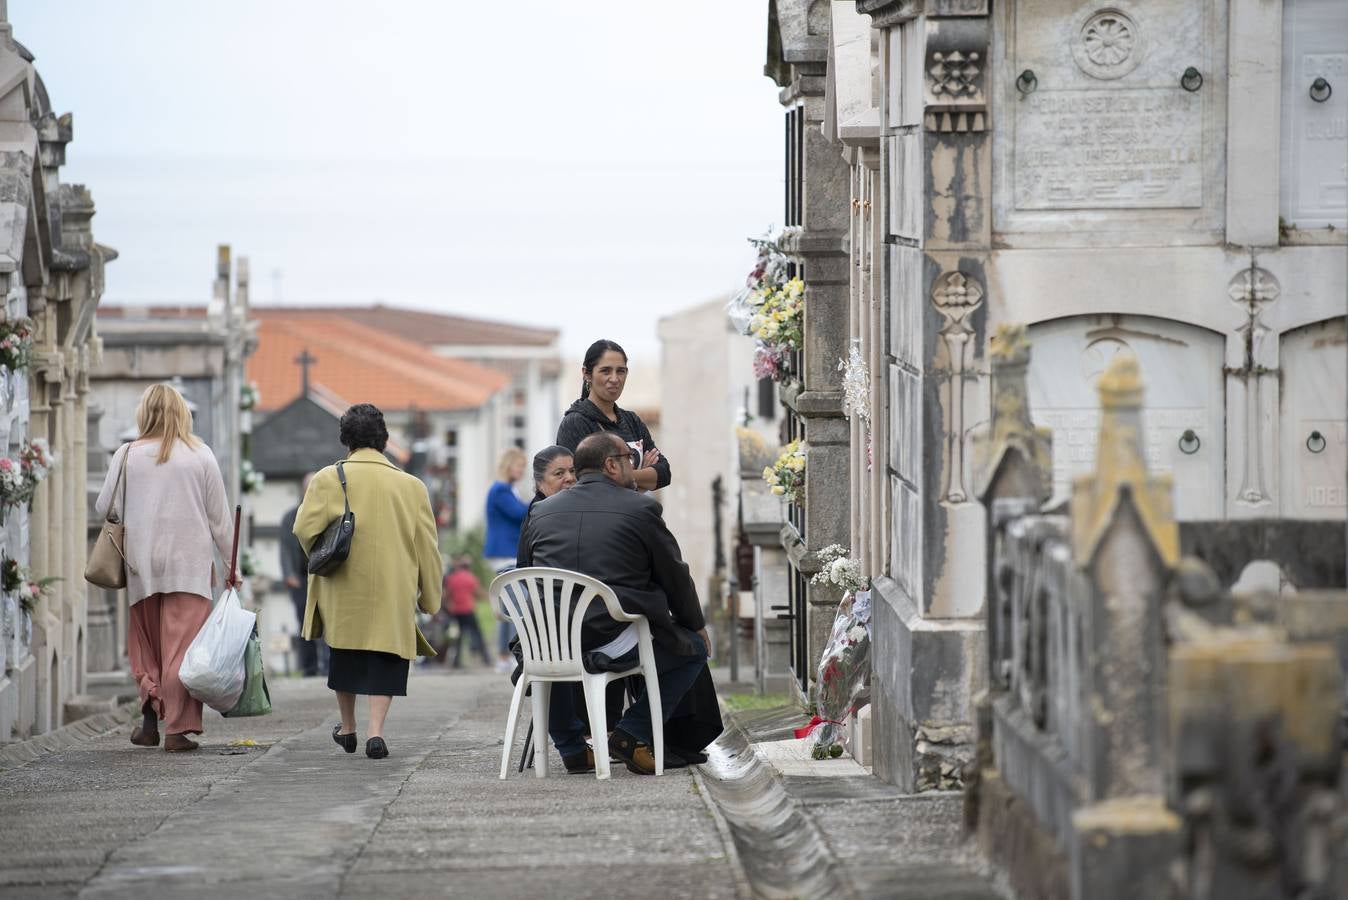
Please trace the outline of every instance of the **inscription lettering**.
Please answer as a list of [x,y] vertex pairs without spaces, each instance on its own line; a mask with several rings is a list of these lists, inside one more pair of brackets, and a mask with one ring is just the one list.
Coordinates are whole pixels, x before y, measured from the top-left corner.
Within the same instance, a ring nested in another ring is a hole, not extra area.
[[1304,505],[1308,507],[1343,507],[1348,506],[1348,489],[1341,485],[1331,486],[1320,485],[1307,487]]
[[1202,98],[1182,91],[1154,89],[1093,89],[1034,92],[1017,104],[1015,174],[1016,207],[1026,209],[1192,207],[1202,204]]

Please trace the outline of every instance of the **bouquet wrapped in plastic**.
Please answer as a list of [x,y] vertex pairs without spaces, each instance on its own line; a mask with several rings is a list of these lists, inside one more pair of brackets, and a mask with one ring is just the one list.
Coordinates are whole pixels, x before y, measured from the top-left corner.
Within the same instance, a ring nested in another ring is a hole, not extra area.
[[866,702],[867,684],[870,671],[870,595],[867,579],[860,574],[859,566],[847,557],[844,549],[835,545],[820,552],[825,559],[824,568],[814,578],[817,583],[832,583],[845,589],[829,638],[820,660],[816,686],[816,714],[806,726],[796,731],[797,738],[813,737],[812,756],[816,759],[842,756],[846,734],[845,724],[848,717]]

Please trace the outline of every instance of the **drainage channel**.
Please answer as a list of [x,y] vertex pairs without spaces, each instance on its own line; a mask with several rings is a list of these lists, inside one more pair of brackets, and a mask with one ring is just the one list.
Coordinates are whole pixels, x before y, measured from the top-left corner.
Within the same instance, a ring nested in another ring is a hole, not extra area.
[[766,898],[854,897],[817,826],[791,798],[770,765],[758,760],[743,730],[728,722],[728,728],[718,740],[707,748],[708,762],[698,767],[708,793],[725,820],[754,895]]

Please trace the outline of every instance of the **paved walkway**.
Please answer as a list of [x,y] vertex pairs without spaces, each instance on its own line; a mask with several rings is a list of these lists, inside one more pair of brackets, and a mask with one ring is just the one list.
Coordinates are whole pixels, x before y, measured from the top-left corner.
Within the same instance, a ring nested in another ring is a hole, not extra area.
[[[506,783],[496,780],[508,689],[500,675],[414,674],[407,699],[395,700],[387,728],[391,757],[381,761],[343,754],[330,739],[336,711],[330,694],[319,680],[280,680],[272,686],[277,713],[258,719],[224,720],[208,710],[202,751],[181,755],[134,747],[128,742],[129,726],[0,775],[0,896],[20,898],[266,898],[557,897],[729,898],[746,896],[708,801],[687,769],[659,778],[634,777],[618,765],[610,782],[562,774],[559,760],[547,781],[514,774]],[[259,746],[230,746],[235,741],[255,741]]]

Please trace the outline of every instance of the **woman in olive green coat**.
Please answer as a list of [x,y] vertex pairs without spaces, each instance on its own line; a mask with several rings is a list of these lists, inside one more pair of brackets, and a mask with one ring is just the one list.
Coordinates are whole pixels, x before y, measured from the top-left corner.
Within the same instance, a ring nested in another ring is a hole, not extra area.
[[[425,484],[391,464],[382,453],[389,438],[382,413],[370,403],[351,406],[340,419],[340,440],[351,453],[342,463],[355,527],[348,559],[328,575],[310,575],[302,636],[309,640],[324,638],[331,649],[328,686],[336,692],[342,723],[333,729],[333,738],[348,754],[356,751],[355,703],[357,694],[369,695],[369,722],[366,755],[377,759],[389,755],[383,736],[383,723],[393,696],[405,696],[409,663],[414,657],[435,655],[416,625],[416,607],[433,614],[440,606],[441,563],[436,528]],[[334,464],[313,476],[295,518],[294,533],[307,554],[331,522],[344,514],[343,490]]]

